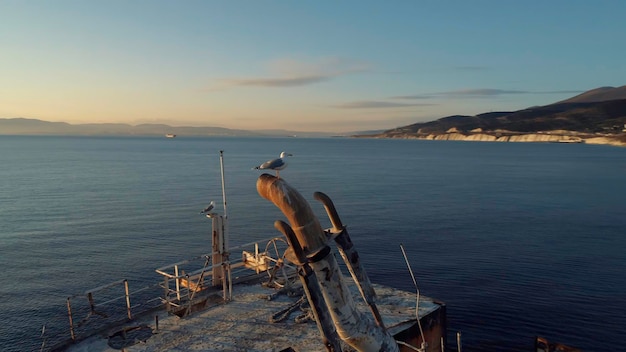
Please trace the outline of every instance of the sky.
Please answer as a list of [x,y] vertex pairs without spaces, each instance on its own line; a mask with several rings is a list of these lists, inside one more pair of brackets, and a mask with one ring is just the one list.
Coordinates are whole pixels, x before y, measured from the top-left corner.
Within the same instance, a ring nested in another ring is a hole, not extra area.
[[523,1],[425,1],[255,1],[67,0],[0,0],[0,118],[20,117],[74,123],[164,123],[174,126],[212,126],[239,129],[285,129],[299,131],[343,132],[388,129],[456,114],[469,115],[492,111],[510,111],[559,101],[597,87],[626,85],[626,1],[531,0]]

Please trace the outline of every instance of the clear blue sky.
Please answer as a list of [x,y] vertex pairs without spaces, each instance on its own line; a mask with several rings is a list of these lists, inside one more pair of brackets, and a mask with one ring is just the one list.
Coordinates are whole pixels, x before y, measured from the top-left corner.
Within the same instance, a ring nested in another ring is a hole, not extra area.
[[474,114],[488,111],[513,110],[555,102],[596,87],[626,85],[626,1],[289,1],[143,1],[131,0],[73,1],[59,0],[41,1],[0,0],[0,118],[23,117],[74,123],[96,122],[155,123],[252,129],[283,129],[338,132],[374,129],[387,129],[455,114]]

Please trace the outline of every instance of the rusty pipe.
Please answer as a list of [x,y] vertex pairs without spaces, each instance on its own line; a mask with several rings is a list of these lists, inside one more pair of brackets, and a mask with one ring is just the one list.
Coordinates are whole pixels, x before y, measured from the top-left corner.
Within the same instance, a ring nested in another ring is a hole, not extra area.
[[385,329],[382,318],[376,305],[376,293],[362,264],[358,253],[352,242],[347,229],[343,225],[341,220],[331,199],[325,194],[321,192],[314,192],[314,198],[322,203],[333,226],[332,232],[336,233],[335,242],[337,243],[339,252],[343,259],[350,273],[358,287],[363,298],[368,305],[377,325]]
[[323,342],[328,352],[341,352],[341,347],[340,340],[325,302],[321,291],[319,283],[311,267],[307,262],[293,230],[287,223],[278,220],[274,222],[274,227],[285,235],[293,253],[293,258],[288,256],[289,261],[298,266],[298,274],[303,285],[305,293],[310,305],[318,327],[322,336]]
[[347,286],[341,274],[336,260],[326,242],[326,237],[317,218],[304,198],[284,180],[268,174],[262,174],[257,181],[257,190],[260,195],[277,206],[287,218],[303,253],[318,280],[323,297],[340,338],[349,345],[359,351],[387,351],[394,352],[399,351],[397,344],[391,335],[371,321],[368,316],[362,314],[358,311]]

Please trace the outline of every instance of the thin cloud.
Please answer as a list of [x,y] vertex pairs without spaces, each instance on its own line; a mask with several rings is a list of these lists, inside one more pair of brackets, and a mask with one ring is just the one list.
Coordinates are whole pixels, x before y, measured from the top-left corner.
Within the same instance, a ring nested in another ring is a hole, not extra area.
[[585,92],[584,90],[564,90],[562,91],[553,91],[537,92],[534,94],[579,94]]
[[368,109],[391,108],[413,107],[420,106],[429,106],[434,104],[405,103],[403,103],[380,101],[357,101],[355,102],[351,102],[340,104],[334,105],[331,107],[342,109]]
[[389,99],[399,99],[414,100],[429,99],[433,97],[432,95],[424,94],[422,95],[412,95],[398,96],[394,96]]
[[454,97],[490,97],[503,95],[522,94],[529,94],[532,92],[526,91],[513,90],[493,89],[466,89],[464,90],[459,90],[437,93],[432,94],[434,95],[438,95]]
[[455,67],[455,69],[463,71],[480,71],[489,70],[489,68],[484,66],[457,66],[459,67]]
[[482,88],[473,88],[475,89],[454,90],[450,91],[429,93],[412,95],[395,96],[390,99],[413,100],[417,100],[437,98],[491,98],[509,95],[539,95],[562,94],[575,94],[583,92],[581,91],[571,91],[567,90],[561,91],[535,91],[513,90]]
[[326,81],[332,78],[328,76],[304,76],[300,77],[269,78],[230,79],[221,81],[227,86],[233,87],[238,86],[261,87],[285,87],[302,86]]
[[227,78],[219,80],[217,85],[207,90],[222,90],[240,87],[259,87],[274,88],[304,86],[315,84],[331,80],[337,77],[363,72],[369,71],[370,67],[368,64],[342,58],[330,57],[311,62],[288,59],[276,60],[268,64],[268,70],[272,73],[264,77],[247,77]]

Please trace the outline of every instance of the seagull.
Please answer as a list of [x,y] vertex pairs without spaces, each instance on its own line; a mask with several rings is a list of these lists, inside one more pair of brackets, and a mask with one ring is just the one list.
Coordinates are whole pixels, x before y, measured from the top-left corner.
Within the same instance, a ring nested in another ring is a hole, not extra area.
[[199,213],[207,213],[213,209],[215,205],[215,202],[213,201],[211,201],[209,205]]
[[254,169],[267,169],[276,170],[276,174],[278,178],[280,178],[279,174],[279,170],[280,170],[284,169],[287,165],[287,164],[284,159],[287,156],[293,156],[292,154],[282,151],[279,158],[267,161],[260,165],[255,167]]

